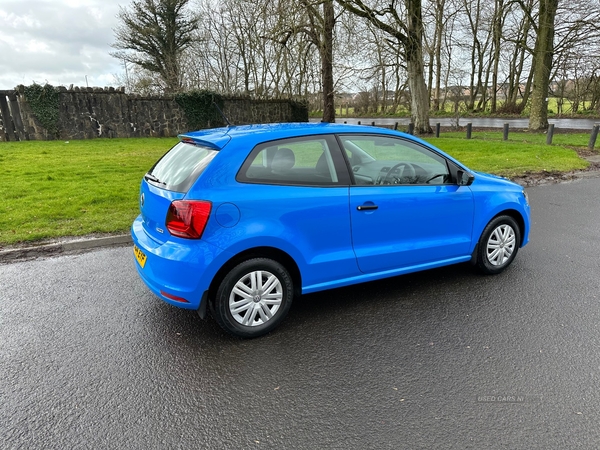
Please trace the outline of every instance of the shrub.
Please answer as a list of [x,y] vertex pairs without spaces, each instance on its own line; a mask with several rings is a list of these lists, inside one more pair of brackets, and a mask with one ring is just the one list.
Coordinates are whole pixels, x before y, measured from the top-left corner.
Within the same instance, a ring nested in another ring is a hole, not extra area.
[[31,108],[34,115],[44,128],[52,135],[57,138],[59,134],[59,94],[57,89],[47,83],[43,86],[34,83],[33,85],[24,87],[25,98]]

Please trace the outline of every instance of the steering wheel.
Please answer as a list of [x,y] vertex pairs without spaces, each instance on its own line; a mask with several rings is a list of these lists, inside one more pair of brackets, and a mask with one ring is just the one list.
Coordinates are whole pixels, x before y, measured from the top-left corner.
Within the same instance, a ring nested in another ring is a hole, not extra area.
[[[402,162],[395,165],[390,169],[382,180],[380,184],[397,184],[403,178],[416,178],[416,173],[414,167],[409,163]],[[397,176],[392,174],[398,168],[402,168]],[[391,178],[395,178],[396,183],[392,182]]]

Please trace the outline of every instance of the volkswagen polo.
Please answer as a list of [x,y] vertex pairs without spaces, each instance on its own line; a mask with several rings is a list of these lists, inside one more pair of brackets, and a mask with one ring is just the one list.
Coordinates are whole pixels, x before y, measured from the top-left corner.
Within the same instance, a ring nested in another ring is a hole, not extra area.
[[528,243],[530,207],[523,187],[499,177],[471,170],[447,154],[414,136],[382,128],[349,125],[298,123],[238,126],[186,133],[142,178],[140,194],[140,214],[132,224],[135,262],[139,275],[153,293],[169,304],[197,311],[203,319],[209,311],[224,330],[240,337],[258,337],[280,325],[298,295],[469,261],[486,274],[499,274],[511,264],[520,248]]

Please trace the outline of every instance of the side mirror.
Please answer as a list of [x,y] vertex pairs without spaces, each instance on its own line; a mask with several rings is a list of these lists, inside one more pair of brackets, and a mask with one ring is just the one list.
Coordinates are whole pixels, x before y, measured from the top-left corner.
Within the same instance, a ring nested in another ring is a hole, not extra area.
[[463,170],[458,170],[457,173],[457,184],[460,186],[468,186],[472,184],[475,178],[471,173],[466,172]]

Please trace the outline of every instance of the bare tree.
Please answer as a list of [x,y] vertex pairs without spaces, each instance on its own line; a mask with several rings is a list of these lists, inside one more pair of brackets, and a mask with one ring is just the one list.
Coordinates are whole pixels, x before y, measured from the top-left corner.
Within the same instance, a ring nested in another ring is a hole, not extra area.
[[[458,35],[455,39],[458,48],[469,52],[470,56],[468,66],[469,79],[468,90],[469,97],[466,110],[471,111],[484,107],[487,100],[487,87],[488,79],[487,72],[491,43],[491,31],[486,18],[489,14],[489,8],[490,4],[481,0],[463,0],[460,22],[464,23],[463,30],[463,35]],[[476,104],[478,97],[480,99],[477,107]]]
[[[560,114],[600,107],[600,66],[597,56],[600,50],[600,4],[595,0],[572,0],[567,4],[552,0],[222,0],[196,0],[200,8],[193,13],[203,18],[200,29],[188,8],[187,0],[133,0],[132,6],[121,10],[120,37],[124,40],[140,35],[140,47],[114,45],[127,70],[122,82],[135,92],[152,93],[194,88],[207,88],[230,94],[241,94],[264,98],[281,97],[302,97],[309,100],[315,111],[323,111],[323,121],[334,121],[336,96],[343,96],[346,107],[359,97],[368,112],[397,112],[401,106],[409,109],[418,133],[429,132],[429,111],[442,109],[451,100],[456,113],[489,110],[498,112],[521,113],[527,105],[532,107],[532,120],[545,108],[546,118],[541,120],[541,130],[547,122],[547,96],[556,95]],[[175,57],[167,57],[167,33],[166,7],[179,6],[180,17],[189,27],[177,27],[181,34]],[[133,28],[134,20],[147,20],[148,28]]]
[[[507,44],[506,55],[506,95],[504,104],[498,111],[500,112],[521,114],[528,101],[532,77],[531,70],[522,88],[522,77],[530,63],[532,53],[534,38],[532,31],[533,19],[532,13],[535,0],[521,0],[519,8],[513,7],[507,11],[506,22],[508,22],[504,29],[502,37]],[[519,98],[523,101],[518,102]]]
[[[203,0],[200,5],[204,19],[202,29],[198,30],[193,50],[189,55],[188,67],[192,67],[193,79],[190,86],[201,88],[207,88],[230,94],[241,94],[264,98],[281,97],[305,97],[321,89],[323,65],[320,60],[321,36],[318,31],[321,24],[321,3],[316,0],[310,4],[316,14],[313,18],[315,33],[307,39],[308,31],[313,30],[306,7],[298,0],[292,2],[261,0],[224,0],[218,3],[208,0]],[[336,79],[331,75],[332,83]]]
[[586,109],[586,99],[591,101],[594,76],[598,76],[598,53],[600,49],[600,3],[589,0],[573,0],[567,5],[559,6],[556,19],[553,72],[551,78],[558,89],[554,94],[558,96],[559,101],[567,98],[571,101],[570,113],[576,113],[581,109]]
[[411,116],[415,126],[415,131],[420,134],[425,134],[433,132],[429,123],[429,102],[428,91],[424,75],[423,46],[423,25],[421,0],[406,0],[402,1],[392,0],[379,8],[367,6],[362,0],[335,0],[342,6],[350,12],[367,20],[376,27],[389,34],[397,43],[402,48],[407,70],[409,87],[411,95]]
[[111,46],[119,51],[113,55],[159,76],[164,86],[165,92],[172,93],[180,91],[182,87],[182,74],[180,57],[183,51],[192,44],[192,34],[198,25],[198,19],[192,15],[186,8],[190,0],[133,0],[129,9],[121,7],[118,17],[120,23],[115,30],[115,41]]
[[300,4],[306,11],[308,22],[305,26],[293,27],[292,32],[304,32],[315,46],[318,50],[321,64],[321,84],[323,96],[323,122],[335,122],[335,96],[333,68],[333,34],[336,21],[333,0],[300,0]]
[[[439,111],[441,106],[442,77],[443,71],[443,56],[442,45],[444,44],[449,23],[453,20],[457,10],[453,8],[447,8],[451,2],[444,0],[430,0],[425,12],[429,19],[424,22],[433,24],[432,28],[434,28],[424,35],[424,46],[429,58],[428,64],[429,68],[428,75],[428,79],[429,97],[433,99],[431,107],[433,111]],[[432,36],[431,42],[428,39],[428,34]]]

